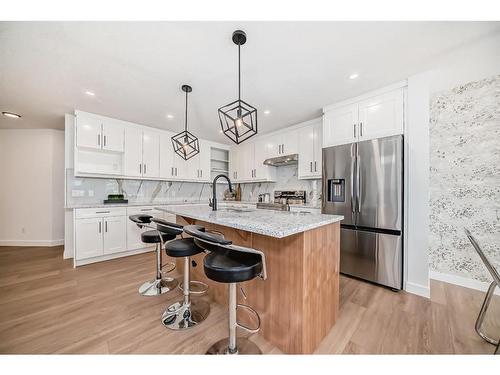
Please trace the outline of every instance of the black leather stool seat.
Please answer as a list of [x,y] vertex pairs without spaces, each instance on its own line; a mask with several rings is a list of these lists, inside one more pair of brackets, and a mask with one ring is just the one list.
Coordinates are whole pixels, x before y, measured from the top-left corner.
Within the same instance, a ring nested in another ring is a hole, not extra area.
[[173,241],[168,242],[165,246],[166,254],[172,257],[187,257],[195,255],[203,252],[203,249],[197,246],[194,242],[194,238],[186,238],[182,239],[178,239]]
[[[141,233],[141,241],[144,243],[161,243],[161,242],[158,231],[156,230],[151,230]],[[172,240],[176,238],[176,234],[165,233],[161,233],[163,241],[164,242]]]
[[227,251],[221,252],[215,251],[204,257],[204,270],[207,277],[215,281],[225,283],[236,283],[250,280],[258,276],[262,270],[262,263],[261,256],[257,254],[228,250]]

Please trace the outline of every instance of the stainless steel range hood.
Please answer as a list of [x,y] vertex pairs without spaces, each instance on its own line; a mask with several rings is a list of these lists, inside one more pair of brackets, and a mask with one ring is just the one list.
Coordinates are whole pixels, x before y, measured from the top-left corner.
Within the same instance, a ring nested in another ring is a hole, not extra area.
[[287,165],[296,164],[298,163],[298,154],[291,154],[289,155],[283,156],[266,159],[263,163],[263,164],[273,166],[283,166]]

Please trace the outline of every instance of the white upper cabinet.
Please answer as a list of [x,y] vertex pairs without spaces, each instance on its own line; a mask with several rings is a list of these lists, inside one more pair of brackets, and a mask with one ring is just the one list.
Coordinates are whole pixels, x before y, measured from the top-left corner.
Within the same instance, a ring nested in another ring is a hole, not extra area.
[[298,136],[300,140],[298,151],[299,156],[298,167],[298,179],[306,179],[321,178],[322,174],[321,165],[322,167],[322,124],[320,120],[319,122],[298,129]]
[[104,118],[102,124],[102,149],[107,151],[122,152],[124,151],[124,126],[121,121],[112,119]]
[[90,148],[88,149],[103,150],[117,152],[124,152],[124,126],[121,121],[101,116],[83,112],[76,111],[76,143],[77,147]]
[[354,104],[332,110],[325,113],[323,117],[323,147],[327,147],[344,144],[352,143],[357,141],[358,133],[358,105]]
[[267,166],[263,164],[263,161],[269,157],[267,145],[269,140],[265,138],[255,141],[241,144],[230,149],[229,162],[230,179],[234,182],[253,182],[276,181],[276,167]]
[[236,145],[230,149],[229,154],[229,178],[234,182],[240,182],[241,180],[241,175],[240,154],[239,149]]
[[323,148],[328,147],[389,136],[403,134],[404,130],[404,92],[402,88],[397,88],[347,105],[338,107],[325,111],[323,118]]
[[144,130],[142,133],[142,173],[143,177],[152,178],[158,178],[160,175],[160,136],[158,132]]
[[160,174],[160,133],[153,131],[145,130],[141,127],[130,126],[125,129],[125,155],[124,159],[125,169],[125,176],[132,177],[158,178]]
[[76,143],[77,147],[94,148],[92,149],[100,150],[101,148],[102,122],[100,118],[89,114],[81,113],[76,113]]
[[403,134],[404,121],[403,118],[403,90],[399,89],[391,92],[368,99],[359,103],[359,140],[369,140],[394,135]]
[[124,174],[129,177],[142,177],[143,170],[142,161],[142,129],[138,127],[127,127],[125,130],[125,143],[124,166]]
[[298,134],[297,130],[292,130],[290,131],[286,130],[280,133],[266,138],[266,143],[268,158],[270,158],[288,155],[294,154],[298,153]]

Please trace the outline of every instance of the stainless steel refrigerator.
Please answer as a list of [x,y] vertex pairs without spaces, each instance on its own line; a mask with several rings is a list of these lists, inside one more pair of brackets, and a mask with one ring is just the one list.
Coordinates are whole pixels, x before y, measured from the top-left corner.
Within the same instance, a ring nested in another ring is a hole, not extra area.
[[377,283],[395,289],[402,289],[403,255],[403,136],[394,136],[331,147],[323,149],[323,180],[322,213],[343,215],[344,219],[341,223],[340,248],[340,269],[342,273]]

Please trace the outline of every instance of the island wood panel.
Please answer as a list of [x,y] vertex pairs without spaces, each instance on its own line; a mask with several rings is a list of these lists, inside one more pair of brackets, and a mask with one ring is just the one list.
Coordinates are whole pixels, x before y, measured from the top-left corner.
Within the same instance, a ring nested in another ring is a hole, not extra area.
[[[196,223],[203,226],[208,230],[220,231],[235,244],[262,250],[266,256],[268,278],[264,281],[259,278],[240,284],[247,297],[246,301],[238,292],[239,303],[248,304],[260,313],[261,321],[261,335],[285,353],[312,353],[334,325],[337,318],[339,306],[339,245],[340,227],[338,222],[280,239],[177,216],[177,222],[183,225]],[[214,301],[227,306],[227,285],[211,281],[203,274],[203,254],[198,254],[192,258],[197,263],[197,267],[192,268],[192,279],[206,282],[210,287],[209,294]],[[238,312],[238,318],[249,324],[249,318]],[[179,270],[183,270],[183,262],[181,258],[177,262]]]

